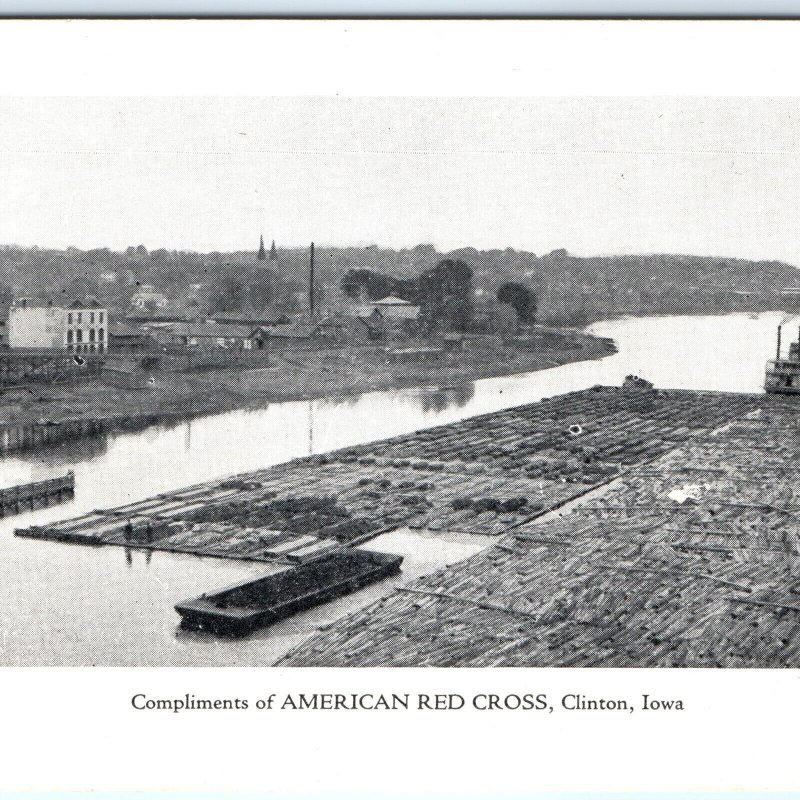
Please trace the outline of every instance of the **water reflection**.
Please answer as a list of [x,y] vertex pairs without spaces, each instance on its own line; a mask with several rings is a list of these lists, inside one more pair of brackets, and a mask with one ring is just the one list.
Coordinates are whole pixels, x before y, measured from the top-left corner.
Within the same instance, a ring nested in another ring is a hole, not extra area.
[[420,390],[415,398],[424,413],[431,412],[440,413],[450,408],[463,408],[475,396],[475,383],[466,384],[431,390]]
[[134,559],[137,553],[142,555],[142,559],[145,566],[150,565],[153,555],[153,551],[147,549],[135,548],[125,546],[123,547],[125,560],[127,566],[131,568],[134,564]]
[[[580,362],[533,373],[486,379],[457,386],[373,392],[358,396],[278,403],[130,432],[95,437],[35,453],[22,453],[2,461],[2,482],[8,485],[57,475],[72,467],[76,474],[76,498],[63,506],[26,515],[25,519],[56,519],[103,506],[121,504],[181,486],[274,464],[294,458],[442,424],[597,384],[620,385],[626,374],[637,374],[664,388],[699,388],[738,391],[761,391],[765,361],[772,355],[775,327],[784,315],[778,312],[751,317],[742,313],[721,317],[665,317],[609,321],[594,325],[592,331],[617,340],[619,353],[596,361]],[[11,528],[9,521],[0,521],[0,530]]]
[[[783,314],[773,314],[622,320],[598,323],[592,331],[616,339],[620,353],[601,360],[572,364],[534,373],[487,379],[456,387],[374,392],[360,396],[273,404],[264,408],[239,411],[70,443],[52,450],[20,455],[1,461],[3,483],[11,484],[62,473],[68,468],[75,470],[76,492],[72,502],[0,520],[0,662],[7,664],[193,664],[226,665],[269,664],[286,646],[324,619],[347,612],[355,601],[346,598],[244,643],[176,637],[175,602],[264,572],[264,565],[111,547],[93,548],[35,541],[12,536],[13,528],[67,518],[99,508],[132,502],[171,489],[279,463],[289,459],[438,425],[598,384],[619,385],[627,374],[637,374],[663,387],[760,392],[765,361],[773,355],[775,329]],[[447,548],[435,558],[455,560]],[[370,591],[384,593],[383,583]]]

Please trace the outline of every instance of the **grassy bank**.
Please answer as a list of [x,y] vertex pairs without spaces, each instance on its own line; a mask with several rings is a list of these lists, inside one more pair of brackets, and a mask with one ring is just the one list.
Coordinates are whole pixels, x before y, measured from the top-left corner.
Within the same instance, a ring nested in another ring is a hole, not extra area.
[[252,369],[228,368],[197,372],[152,371],[143,389],[118,388],[100,377],[70,386],[37,384],[0,390],[0,425],[27,425],[46,421],[59,422],[70,419],[125,419],[126,426],[139,420],[191,417],[242,408],[262,406],[270,402],[350,395],[376,390],[433,385],[441,386],[462,385],[481,378],[535,371],[577,361],[601,358],[616,351],[612,341],[572,331],[540,333],[534,343],[501,344],[485,341],[465,343],[463,351],[445,354],[438,361],[427,363],[396,363],[388,361],[383,348],[359,347],[304,351],[291,350],[271,352],[267,365]]

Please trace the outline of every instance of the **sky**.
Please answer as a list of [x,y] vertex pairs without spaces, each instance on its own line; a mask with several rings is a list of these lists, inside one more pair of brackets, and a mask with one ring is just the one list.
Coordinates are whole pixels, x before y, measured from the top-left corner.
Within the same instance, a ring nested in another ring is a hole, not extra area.
[[481,249],[514,247],[542,254],[561,247],[577,255],[667,252],[783,260],[800,266],[800,98],[224,98],[76,98],[0,97],[0,244],[122,249],[130,245],[206,251],[256,249],[259,235],[284,247],[318,245],[410,247],[429,242],[444,250],[470,246]]

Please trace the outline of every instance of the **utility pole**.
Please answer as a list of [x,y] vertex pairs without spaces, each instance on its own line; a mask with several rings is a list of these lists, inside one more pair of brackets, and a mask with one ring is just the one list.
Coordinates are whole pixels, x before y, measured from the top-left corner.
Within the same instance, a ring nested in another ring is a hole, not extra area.
[[315,315],[314,277],[314,244],[312,241],[310,248],[310,261],[309,284],[309,303],[310,319],[313,320]]

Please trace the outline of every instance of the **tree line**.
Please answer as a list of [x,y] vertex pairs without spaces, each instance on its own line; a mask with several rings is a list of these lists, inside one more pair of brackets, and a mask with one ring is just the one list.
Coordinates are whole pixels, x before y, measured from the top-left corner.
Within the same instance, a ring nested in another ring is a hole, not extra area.
[[[420,306],[420,318],[422,326],[429,331],[440,328],[458,331],[467,331],[473,329],[476,323],[475,304],[476,300],[473,282],[474,272],[467,263],[459,259],[443,259],[413,278],[399,278],[368,268],[351,269],[341,279],[341,290],[352,300],[379,300],[389,296],[394,296]],[[510,322],[514,328],[519,323],[530,325],[534,324],[537,305],[535,293],[529,288],[518,282],[509,282],[500,286],[496,293],[496,301],[513,309],[516,319]]]

